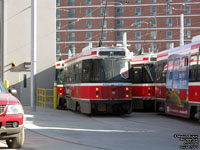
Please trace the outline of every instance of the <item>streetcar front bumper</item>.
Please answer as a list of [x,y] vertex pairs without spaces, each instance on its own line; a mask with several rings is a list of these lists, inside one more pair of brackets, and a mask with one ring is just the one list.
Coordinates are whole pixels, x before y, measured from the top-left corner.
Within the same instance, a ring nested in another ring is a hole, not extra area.
[[81,112],[85,112],[90,114],[93,113],[111,113],[126,114],[130,114],[132,111],[132,100],[116,100],[112,99],[114,100],[87,100],[81,101]]

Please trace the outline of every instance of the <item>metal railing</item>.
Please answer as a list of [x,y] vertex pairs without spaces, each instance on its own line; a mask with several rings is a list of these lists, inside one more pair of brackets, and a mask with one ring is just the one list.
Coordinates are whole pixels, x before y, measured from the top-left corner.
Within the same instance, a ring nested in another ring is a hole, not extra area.
[[37,88],[37,106],[41,107],[46,108],[47,104],[49,106],[53,105],[53,108],[56,109],[57,103],[57,94],[56,87],[52,88],[54,89]]

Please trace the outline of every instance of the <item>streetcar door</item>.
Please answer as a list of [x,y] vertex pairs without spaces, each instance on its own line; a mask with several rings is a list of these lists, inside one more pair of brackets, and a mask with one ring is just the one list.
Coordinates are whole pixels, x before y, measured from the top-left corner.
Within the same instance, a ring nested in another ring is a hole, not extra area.
[[188,90],[189,70],[189,54],[185,53],[187,54],[182,53],[184,54],[173,54],[169,56],[168,61],[168,65],[166,85],[166,91],[167,89],[166,96],[166,113],[179,116],[188,118],[189,117],[188,98]]

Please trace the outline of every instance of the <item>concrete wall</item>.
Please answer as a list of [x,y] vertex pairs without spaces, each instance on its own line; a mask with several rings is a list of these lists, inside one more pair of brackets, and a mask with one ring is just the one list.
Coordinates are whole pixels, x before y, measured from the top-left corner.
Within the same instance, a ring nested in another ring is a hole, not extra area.
[[[16,88],[18,92],[17,96],[21,101],[23,105],[30,105],[30,69],[24,69],[24,62],[31,62],[31,14],[31,0],[10,0],[8,1],[4,1],[4,80],[9,80],[10,87]],[[37,9],[38,13],[37,17],[37,78],[37,88],[52,88],[55,75],[55,71],[54,67],[56,58],[55,54],[56,48],[56,39],[55,41],[56,33],[56,6],[55,0],[37,0]],[[16,62],[17,65],[16,68],[11,68],[11,62]]]

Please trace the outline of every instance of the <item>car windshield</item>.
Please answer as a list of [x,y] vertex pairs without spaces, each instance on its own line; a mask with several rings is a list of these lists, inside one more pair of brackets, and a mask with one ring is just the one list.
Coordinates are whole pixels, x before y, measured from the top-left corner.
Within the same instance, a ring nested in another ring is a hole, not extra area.
[[7,93],[7,91],[2,82],[0,80],[0,93]]

